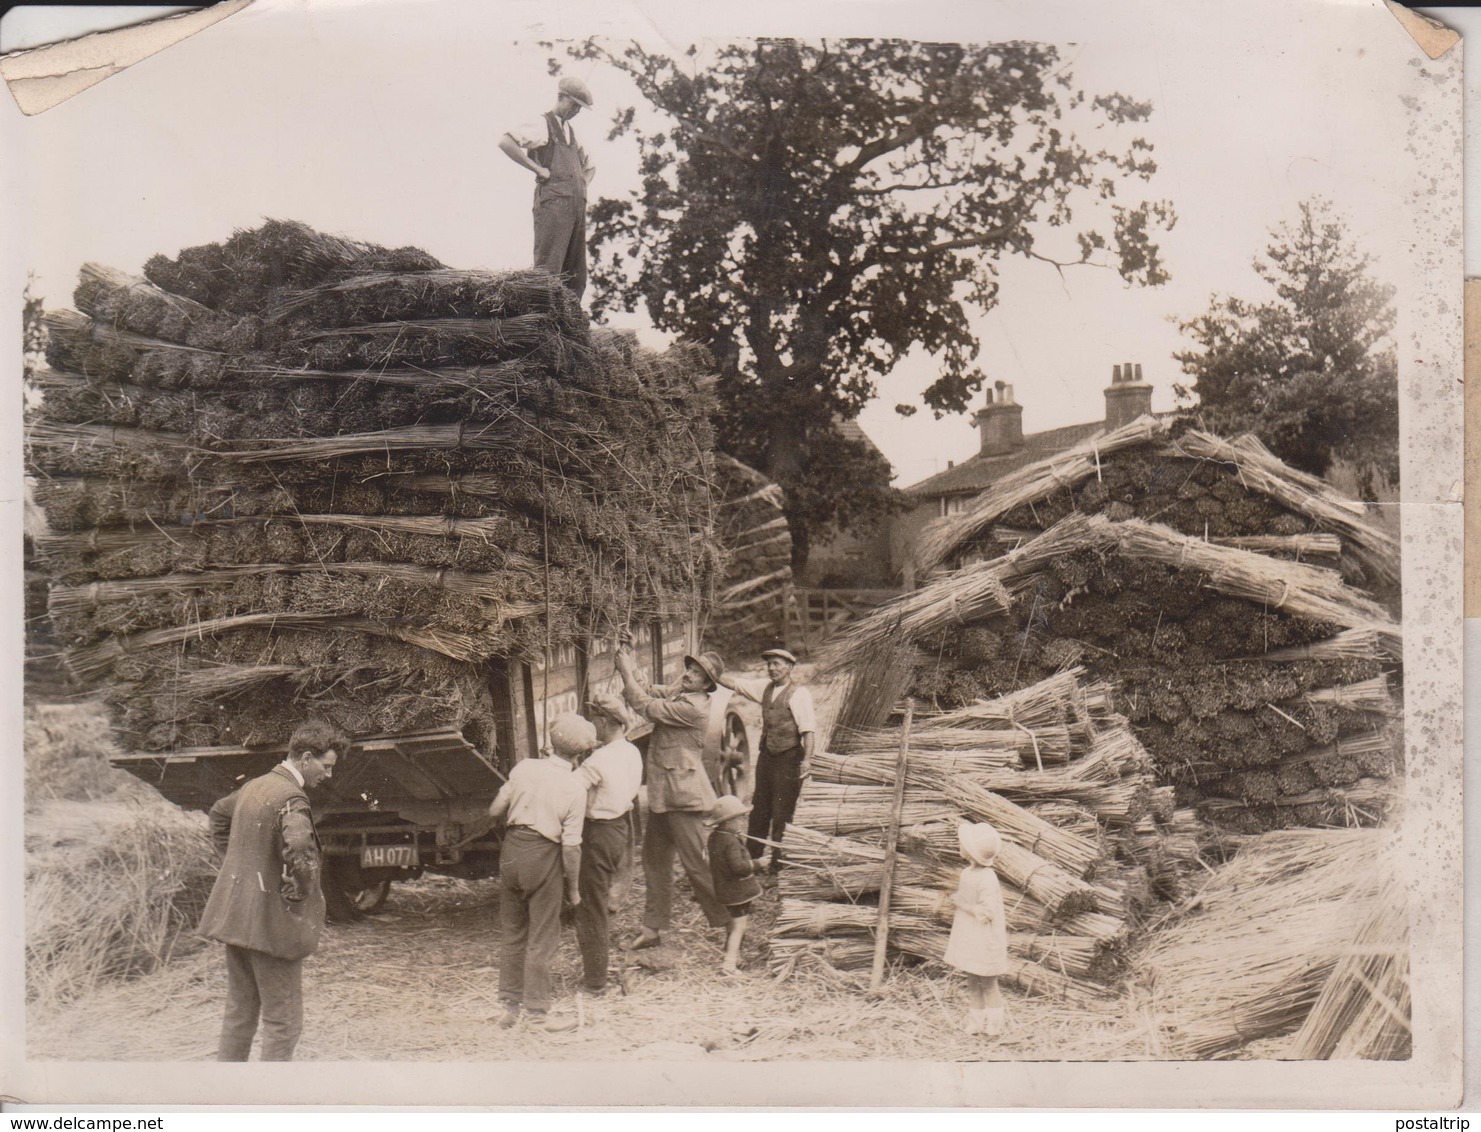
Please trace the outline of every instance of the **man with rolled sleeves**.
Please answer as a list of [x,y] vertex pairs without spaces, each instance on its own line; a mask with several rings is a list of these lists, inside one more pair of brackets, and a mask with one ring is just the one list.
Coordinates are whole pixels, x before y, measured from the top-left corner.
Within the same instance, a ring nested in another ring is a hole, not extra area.
[[705,853],[708,831],[703,823],[719,796],[705,764],[704,743],[711,710],[709,698],[725,668],[717,653],[684,657],[685,671],[675,689],[653,689],[640,680],[635,671],[630,644],[620,645],[615,660],[627,703],[654,725],[649,741],[646,771],[649,809],[642,842],[646,898],[642,932],[627,945],[634,949],[656,946],[671,921],[674,882],[673,861],[677,854],[697,901],[711,927],[726,927],[730,919],[725,908],[716,901]]
[[[797,658],[784,648],[774,648],[761,653],[769,677],[767,683],[723,677],[722,685],[762,706],[761,748],[756,763],[754,792],[748,826],[749,848],[752,858],[760,859],[766,848],[757,838],[780,844],[787,824],[793,820],[803,780],[809,775],[816,730],[815,711],[810,691],[792,680]],[[771,871],[777,872],[782,866],[781,850],[772,848]]]
[[200,920],[198,933],[226,945],[227,1002],[218,1049],[219,1061],[247,1061],[260,1020],[263,1036],[260,1058],[265,1061],[290,1061],[303,1028],[302,961],[316,950],[325,922],[325,904],[320,881],[322,856],[306,791],[329,778],[341,752],[349,747],[349,739],[327,723],[312,720],[293,731],[284,761],[212,806],[210,816],[212,839],[224,860]]
[[587,788],[576,926],[583,963],[583,988],[593,996],[606,992],[610,951],[609,930],[612,883],[628,852],[632,811],[643,779],[642,753],[625,736],[632,717],[620,698],[607,692],[591,696],[586,709],[595,726],[600,746],[589,755],[576,772]]
[[537,175],[534,206],[534,267],[562,277],[579,299],[587,284],[587,260],[585,219],[587,186],[596,172],[585,151],[577,142],[569,121],[584,108],[589,109],[593,103],[591,92],[583,81],[567,75],[559,81],[556,105],[541,118],[515,127],[503,135],[498,146],[513,161]]
[[500,853],[500,931],[499,996],[506,1009],[498,1024],[502,1028],[514,1027],[524,1010],[535,1029],[553,1033],[572,1029],[575,1021],[547,1017],[552,999],[551,963],[558,945],[562,896],[579,909],[583,826],[586,808],[586,783],[575,774],[575,763],[597,746],[597,732],[590,722],[574,712],[559,715],[549,727],[550,758],[529,758],[517,763],[489,809],[491,817],[507,822]]

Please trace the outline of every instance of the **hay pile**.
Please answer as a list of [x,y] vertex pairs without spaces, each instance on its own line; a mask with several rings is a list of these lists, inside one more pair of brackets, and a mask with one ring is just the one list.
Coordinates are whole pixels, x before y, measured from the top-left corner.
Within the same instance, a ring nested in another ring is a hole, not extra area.
[[[1263,834],[1217,871],[1173,923],[1152,936],[1137,960],[1175,1055],[1200,1059],[1226,1057],[1252,1041],[1302,1031],[1288,1057],[1407,1057],[1408,1024],[1407,917],[1403,887],[1392,880],[1394,837],[1382,830],[1302,830]],[[1358,1006],[1358,990],[1369,1007]]]
[[972,560],[996,557],[1042,533],[1070,514],[1103,515],[1114,522],[1137,517],[1212,542],[1282,557],[1337,565],[1347,580],[1394,604],[1398,601],[1399,555],[1396,539],[1367,522],[1364,506],[1346,500],[1322,480],[1284,464],[1251,435],[1228,440],[1191,428],[1185,420],[1145,417],[1047,459],[1030,464],[996,482],[960,512],[929,527],[916,550],[916,565],[922,573]]
[[[989,821],[1004,837],[996,868],[1003,888],[1014,968],[1007,981],[1020,990],[1084,1002],[1097,996],[1122,973],[1128,938],[1156,896],[1177,897],[1200,852],[1193,813],[1175,811],[1170,790],[1153,786],[1148,758],[1122,718],[1113,712],[1108,686],[1083,682],[1076,668],[1006,697],[950,713],[920,716],[910,731],[900,838],[891,894],[888,942],[898,954],[938,961],[944,952],[954,911],[950,897],[961,867],[956,831],[957,820]],[[783,974],[805,957],[840,968],[867,966],[872,958],[901,733],[896,729],[834,732],[833,745],[841,754],[819,754],[784,842],[790,867],[781,874],[781,908],[771,942],[772,964]]]
[[899,599],[845,630],[827,666],[858,674],[839,718],[846,724],[873,726],[906,693],[937,709],[952,710],[1031,685],[1072,664],[1117,687],[1119,703],[1154,762],[1159,782],[1175,786],[1178,807],[1197,806],[1202,815],[1240,833],[1302,825],[1376,825],[1388,800],[1384,780],[1395,770],[1398,708],[1388,681],[1399,660],[1399,631],[1386,612],[1332,570],[1209,542],[1136,519],[1120,521],[1075,512],[1046,532],[994,560],[969,565]]
[[658,616],[700,614],[710,599],[722,558],[713,538],[711,384],[702,352],[682,345],[657,355],[620,334],[591,331],[575,297],[544,273],[451,271],[416,249],[386,250],[276,220],[223,242],[148,261],[147,282],[89,264],[74,296],[81,312],[49,313],[45,397],[28,430],[30,469],[52,533],[36,546],[51,583],[50,615],[72,672],[107,695],[126,743],[138,749],[281,742],[308,708],[356,734],[453,726],[486,752],[495,740],[487,661],[537,655],[547,644],[597,637]]

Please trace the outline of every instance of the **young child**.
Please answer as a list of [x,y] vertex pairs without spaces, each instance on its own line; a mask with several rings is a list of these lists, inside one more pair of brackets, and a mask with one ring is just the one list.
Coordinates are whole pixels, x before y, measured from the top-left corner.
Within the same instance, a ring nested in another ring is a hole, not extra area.
[[717,800],[706,823],[713,828],[708,840],[707,850],[716,900],[727,907],[730,916],[722,974],[731,975],[738,971],[740,950],[747,924],[751,903],[760,893],[760,886],[755,876],[755,863],[746,846],[746,817],[751,808],[732,795],[724,795]]
[[966,861],[954,899],[956,911],[943,961],[967,973],[969,1008],[965,1027],[968,1034],[1001,1035],[1006,1015],[998,979],[1007,972],[1007,931],[999,883],[992,865],[1001,844],[999,833],[988,823],[959,824],[959,850]]

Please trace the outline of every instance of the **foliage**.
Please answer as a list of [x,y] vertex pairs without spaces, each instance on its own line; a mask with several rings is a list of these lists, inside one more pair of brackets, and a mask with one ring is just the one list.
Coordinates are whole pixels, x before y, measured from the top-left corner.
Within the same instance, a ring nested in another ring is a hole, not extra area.
[[[800,566],[810,540],[894,502],[880,461],[861,496],[848,476],[870,471],[864,448],[836,435],[837,420],[852,420],[875,393],[875,382],[916,345],[933,355],[941,371],[923,399],[938,414],[963,410],[983,382],[970,317],[998,302],[1000,263],[1016,255],[1055,265],[1100,264],[1139,284],[1158,284],[1167,277],[1152,236],[1174,220],[1166,202],[1120,202],[1118,187],[1156,171],[1148,143],[1133,137],[1120,152],[1085,147],[1063,123],[1067,118],[1115,128],[1147,118],[1151,106],[1116,94],[1091,99],[1074,88],[1055,47],[1039,44],[959,45],[886,40],[763,40],[690,50],[676,58],[590,40],[569,49],[577,59],[604,62],[623,72],[667,120],[644,127],[631,107],[618,113],[612,137],[632,133],[640,146],[642,187],[625,199],[601,199],[591,208],[595,310],[645,307],[655,326],[708,345],[721,364],[722,448],[754,464],[786,488]],[[1070,221],[1095,201],[1103,224],[1075,232]],[[843,466],[819,455],[825,445]]]
[[1325,199],[1302,202],[1295,225],[1283,224],[1272,230],[1274,241],[1253,265],[1258,276],[1275,292],[1275,298],[1259,302],[1216,295],[1208,312],[1178,325],[1200,347],[1175,354],[1193,381],[1177,390],[1184,398],[1196,398],[1205,426],[1221,433],[1253,432],[1282,459],[1314,474],[1325,474],[1335,459],[1344,457],[1383,474],[1392,484],[1398,481],[1398,419],[1393,287],[1374,280],[1371,259],[1349,240],[1345,224]]

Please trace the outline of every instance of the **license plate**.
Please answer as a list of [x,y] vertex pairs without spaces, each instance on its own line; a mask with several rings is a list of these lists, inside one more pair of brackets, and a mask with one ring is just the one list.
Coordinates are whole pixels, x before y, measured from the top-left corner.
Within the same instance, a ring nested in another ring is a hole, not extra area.
[[392,867],[411,868],[417,865],[417,852],[415,846],[405,845],[374,845],[362,847],[360,864],[362,868],[381,868]]

